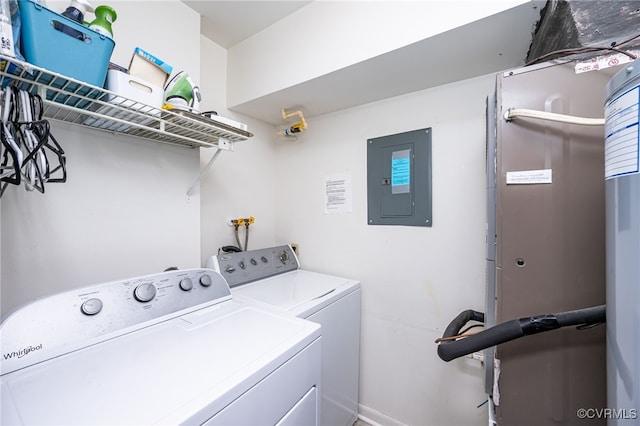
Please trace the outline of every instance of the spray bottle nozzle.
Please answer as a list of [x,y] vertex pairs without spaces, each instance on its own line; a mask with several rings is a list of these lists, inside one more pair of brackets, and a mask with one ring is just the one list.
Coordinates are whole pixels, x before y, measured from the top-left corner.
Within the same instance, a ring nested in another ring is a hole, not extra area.
[[70,7],[78,9],[82,14],[83,15],[87,12],[93,13],[95,11],[94,7],[90,4],[88,0],[71,0],[71,4]]

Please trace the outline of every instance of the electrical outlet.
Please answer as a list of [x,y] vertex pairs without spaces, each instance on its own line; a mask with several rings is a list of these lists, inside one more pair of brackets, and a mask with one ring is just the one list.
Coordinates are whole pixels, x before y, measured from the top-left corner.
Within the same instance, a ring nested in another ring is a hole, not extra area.
[[299,257],[299,244],[297,243],[290,243],[290,247],[291,246],[293,250],[297,257],[298,255]]

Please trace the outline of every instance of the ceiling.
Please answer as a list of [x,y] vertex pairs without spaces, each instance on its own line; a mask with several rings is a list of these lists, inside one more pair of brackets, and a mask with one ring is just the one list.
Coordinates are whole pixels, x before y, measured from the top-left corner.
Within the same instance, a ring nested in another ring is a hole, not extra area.
[[205,1],[199,0],[181,0],[201,15],[201,34],[223,47],[228,49],[257,33],[299,9],[312,2],[291,0],[278,1],[264,0],[260,1],[226,0]]
[[[539,41],[543,51],[605,42],[603,32],[621,41],[630,33],[635,33],[640,15],[640,0],[615,2],[614,12],[605,7],[609,1],[563,1],[545,3],[564,7],[543,10],[545,0],[533,0],[498,14],[328,74],[238,105],[229,106],[231,110],[274,124],[281,123],[281,108],[304,110],[308,118],[370,102],[524,65],[527,54],[532,55],[532,39]],[[312,2],[297,0],[180,0],[201,15],[201,34],[223,47],[228,49],[256,34]],[[540,16],[541,9],[548,20],[553,19],[574,30],[559,30],[551,25],[539,25],[536,34],[532,34]],[[577,43],[567,36],[555,44],[550,42],[554,35],[575,34],[578,41],[588,33],[592,39]],[[611,34],[611,22],[617,30]]]
[[[239,104],[226,106],[231,111],[240,113],[274,125],[282,125],[281,109],[303,111],[307,119],[352,107],[416,91],[507,69],[522,65],[530,45],[534,24],[539,18],[545,0],[534,0],[503,12],[428,38],[329,73]],[[312,2],[308,1],[214,1],[180,0],[202,15],[201,34],[224,47],[232,47]],[[252,18],[245,16],[250,9]]]

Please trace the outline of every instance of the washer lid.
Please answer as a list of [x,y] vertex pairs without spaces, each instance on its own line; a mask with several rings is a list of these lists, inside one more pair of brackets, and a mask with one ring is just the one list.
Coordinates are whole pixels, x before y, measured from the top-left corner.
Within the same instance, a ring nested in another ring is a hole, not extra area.
[[201,424],[320,336],[319,325],[303,320],[285,317],[232,301],[229,301],[168,321],[2,376],[1,381],[1,424],[109,424]]
[[253,300],[289,311],[293,311],[309,302],[326,298],[330,299],[345,289],[357,284],[355,280],[301,270],[294,271],[233,288],[232,294],[246,300]]

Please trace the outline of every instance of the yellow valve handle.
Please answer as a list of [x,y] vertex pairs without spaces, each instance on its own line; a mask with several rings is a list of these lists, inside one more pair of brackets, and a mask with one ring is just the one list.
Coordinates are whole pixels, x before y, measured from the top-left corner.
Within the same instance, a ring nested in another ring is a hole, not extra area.
[[252,215],[248,218],[241,218],[233,219],[232,218],[231,223],[236,226],[240,226],[243,225],[248,226],[251,224],[255,223],[255,219]]

